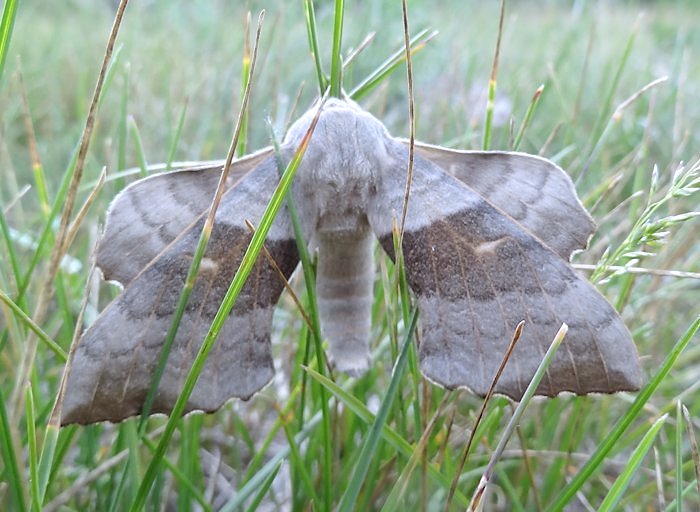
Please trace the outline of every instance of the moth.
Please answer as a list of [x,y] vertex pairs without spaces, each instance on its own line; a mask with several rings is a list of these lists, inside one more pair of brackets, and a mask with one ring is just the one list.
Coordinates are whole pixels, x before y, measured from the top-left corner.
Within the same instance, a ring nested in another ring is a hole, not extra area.
[[[525,319],[524,331],[495,389],[499,393],[519,400],[562,321],[569,325],[568,335],[536,392],[542,395],[602,393],[639,389],[642,377],[635,345],[618,313],[594,287],[574,272],[568,262],[572,251],[583,249],[594,229],[593,220],[582,205],[567,174],[551,161],[524,153],[489,151],[458,151],[417,142],[402,245],[407,279],[420,308],[420,367],[426,378],[449,389],[465,387],[482,396],[487,392],[517,324]],[[96,259],[105,279],[119,282],[125,289],[81,336],[67,379],[62,424],[118,421],[140,413],[221,169],[221,165],[156,174],[131,184],[115,198],[108,211],[104,235]],[[336,369],[357,377],[368,369],[375,240],[394,259],[392,227],[402,213],[410,145],[404,140],[392,137],[379,120],[348,99],[328,99],[291,187],[305,238],[318,255],[317,292],[322,335],[328,342],[329,357]],[[206,253],[153,404],[152,412],[169,414],[199,347],[252,237],[245,220],[257,224],[279,179],[277,155],[268,148],[234,162]],[[262,254],[228,317],[187,405],[187,410],[215,411],[233,397],[248,399],[267,384],[274,374],[270,337],[273,311],[284,282]],[[289,213],[282,208],[268,233],[266,247],[287,279],[299,264]],[[283,162],[289,162],[315,114],[313,108],[291,126],[279,150]]]

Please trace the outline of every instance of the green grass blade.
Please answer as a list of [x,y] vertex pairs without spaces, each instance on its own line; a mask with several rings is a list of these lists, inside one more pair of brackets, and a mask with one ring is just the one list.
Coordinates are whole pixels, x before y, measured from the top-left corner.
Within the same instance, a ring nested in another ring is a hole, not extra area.
[[[405,59],[405,48],[403,45],[387,58],[379,67],[352,89],[349,95],[353,100],[358,100],[365,96],[385,79],[389,75],[400,66]],[[437,35],[437,32],[429,29],[423,29],[410,39],[410,45],[412,55],[423,49],[430,40]]]
[[342,91],[342,37],[343,27],[344,5],[344,0],[335,0],[335,4],[334,27],[331,62],[330,91],[330,95],[334,97],[340,98]]
[[293,429],[291,427],[290,423],[282,418],[282,424],[285,435],[287,439],[290,452],[290,468],[293,468],[298,474],[302,484],[309,497],[309,503],[316,503],[320,507],[322,503],[314,488],[314,484],[308,470],[303,461],[303,458],[295,441]]
[[619,85],[620,80],[625,69],[635,43],[636,37],[639,31],[641,15],[632,28],[613,78],[604,100],[601,104],[604,107],[599,110],[599,114],[592,131],[592,136],[589,145],[592,148],[599,146],[599,142],[602,137],[607,125],[605,121],[612,107],[613,99]]
[[400,382],[407,364],[409,349],[413,340],[413,336],[418,316],[418,310],[414,308],[400,354],[395,364],[392,377],[388,388],[379,410],[362,446],[350,481],[338,507],[339,512],[349,512],[354,509],[356,501],[378,444],[381,434],[398,391]]
[[525,115],[513,145],[513,150],[518,151],[523,138],[533,116],[542,94],[544,90],[544,85],[542,84],[536,89]]
[[[304,237],[295,202],[292,194],[288,194],[286,199],[293,230],[304,278],[308,303],[308,314],[311,320],[311,326],[318,370],[322,375],[326,375],[325,355],[323,350],[316,287],[315,269],[308,250],[308,245]],[[328,405],[328,399],[325,388],[320,386],[320,403],[323,420],[322,427],[322,433],[324,457],[323,471],[324,505],[326,509],[330,509],[332,493],[332,455],[333,455],[330,411]],[[271,138],[281,172],[283,168],[283,164],[280,158],[280,149],[271,127],[269,126]],[[303,418],[303,400],[303,394],[299,418]]]
[[262,501],[265,495],[268,491],[271,485],[278,473],[282,465],[282,460],[276,464],[273,470],[262,483],[259,491],[253,499],[250,505],[247,510],[249,512],[255,512]]
[[2,17],[0,21],[0,80],[2,79],[5,63],[12,34],[18,4],[18,0],[5,0]]
[[[22,281],[18,286],[18,294],[16,302],[21,304],[32,276],[48,243],[53,240],[54,222],[61,217],[60,211],[67,200],[73,179],[81,157],[82,141],[82,136],[71,154],[71,158],[64,172],[59,189],[50,212],[46,220],[35,251]],[[120,54],[121,45],[111,56],[105,72],[106,79],[103,81],[103,85],[99,87],[97,102],[99,104],[106,95]],[[83,166],[84,161],[79,165]]]
[[23,511],[27,510],[25,497],[24,480],[19,467],[13,439],[3,391],[0,386],[0,455],[1,453],[4,469],[4,475],[3,479],[9,488],[9,493],[15,503],[17,510]]
[[531,380],[499,440],[498,444],[494,450],[488,465],[475,492],[468,510],[479,510],[483,503],[480,503],[482,499],[487,486],[491,479],[497,462],[503,453],[507,444],[516,428],[519,424],[523,414],[553,359],[556,352],[563,341],[568,330],[567,324],[563,324],[554,338]]
[[25,400],[25,417],[27,432],[28,455],[29,463],[30,492],[32,504],[32,509],[37,511],[41,510],[42,502],[40,497],[38,473],[38,462],[36,440],[35,415],[35,410],[34,399],[31,385],[26,387]]
[[224,192],[226,179],[229,173],[241,131],[243,118],[249,102],[253,73],[254,73],[261,27],[264,16],[264,10],[260,14],[257,28],[254,52],[250,68],[250,76],[247,83],[241,107],[233,136],[216,190],[202,228],[183,287],[177,302],[175,311],[163,344],[155,371],[152,377],[151,384],[143,406],[139,426],[139,431],[142,435],[149,415],[177,333],[195,283],[200,265],[206,251],[213,226],[217,209]]
[[450,395],[446,393],[443,398],[434,415],[426,427],[417,444],[414,446],[409,458],[385,502],[381,512],[393,512],[399,509],[400,505],[400,501],[405,493],[412,475],[418,463],[425,455],[428,442],[438,419],[438,414],[444,413],[444,406]]
[[683,414],[688,434],[688,438],[689,442],[692,461],[695,474],[696,497],[699,502],[700,500],[700,452],[694,430],[693,422],[688,409],[683,405]]
[[[211,512],[212,508],[209,502],[204,497],[197,486],[193,485],[191,481],[184,473],[178,465],[171,462],[166,458],[164,458],[163,463],[173,475],[181,486],[187,489],[188,493],[197,501],[204,511]],[[152,441],[145,437],[142,437],[141,440],[151,452],[156,452],[156,446]]]
[[664,415],[657,419],[638,445],[633,452],[627,464],[622,472],[615,481],[613,485],[598,509],[601,512],[608,512],[614,510],[622,497],[631,480],[635,475],[640,465],[648,451],[651,447],[660,429],[663,425],[668,415]]
[[[236,496],[221,509],[220,512],[231,512],[238,509],[255,490],[260,488],[279,463],[289,456],[290,450],[289,445],[276,451],[274,456],[258,471],[254,474],[246,484],[239,488]],[[304,423],[304,427],[295,437],[295,444],[300,445],[308,438],[322,420],[322,414],[318,413]]]
[[[682,491],[681,496],[685,497],[693,491],[696,487],[697,483],[696,482],[692,482],[686,486]],[[670,503],[669,503],[665,509],[666,512],[676,512],[680,509],[677,506],[677,500],[675,499]],[[697,510],[696,508],[692,510]]]
[[328,87],[328,80],[324,73],[320,58],[316,25],[315,14],[313,4],[313,0],[304,0],[304,10],[307,33],[310,51],[313,58],[316,72],[319,89],[319,94],[323,95]]
[[[245,37],[245,42],[244,55],[242,60],[241,75],[241,87],[240,94],[241,104],[245,102],[246,92],[249,88],[251,63],[250,32],[251,15],[249,11],[246,18]],[[239,158],[246,154],[248,125],[248,114],[247,109],[242,111],[241,120],[240,136],[238,142],[236,150],[236,154]]]
[[148,166],[146,159],[142,140],[139,129],[133,116],[129,116],[128,119],[129,132],[131,139],[134,143],[134,149],[136,153],[137,160],[140,170],[140,177],[146,177]]
[[680,355],[693,338],[700,328],[700,316],[691,325],[686,332],[676,343],[661,365],[659,369],[648,384],[640,391],[637,397],[625,415],[619,419],[603,442],[599,444],[595,452],[566,487],[560,492],[555,501],[548,509],[549,511],[562,511],[570,501],[594,472],[598,470],[605,459],[629,426],[640,413],[651,396],[666,377]]
[[[41,454],[39,457],[39,496],[43,504],[46,497],[46,492],[53,477],[57,474],[59,465],[65,456],[70,445],[70,441],[75,433],[76,429],[72,427],[63,431],[65,435],[59,436],[61,432],[56,424],[49,422],[44,435],[44,441],[41,447]],[[63,444],[58,444],[60,440]]]
[[505,0],[501,0],[499,20],[497,35],[495,52],[488,86],[488,90],[484,129],[482,150],[488,150],[490,147],[490,143],[492,135],[492,129],[493,117],[495,106],[495,100],[501,43],[503,31],[505,8]]
[[44,224],[34,252],[22,280],[18,285],[18,293],[16,298],[16,302],[21,304],[34,272],[41,258],[48,243],[53,240],[53,234],[54,222],[59,214],[62,205],[68,190],[69,183],[75,166],[77,162],[78,152],[78,145],[73,150],[70,161],[64,173],[55,199],[50,212]]
[[6,304],[19,320],[37,335],[38,339],[43,343],[64,363],[67,361],[67,353],[53,340],[6,294],[0,290],[0,301]]
[[675,484],[677,511],[681,512],[682,508],[683,478],[683,425],[682,404],[679,399],[676,404],[675,449],[675,459],[676,465]]
[[117,126],[117,165],[116,170],[121,171],[125,169],[127,165],[127,153],[128,129],[127,125],[129,116],[128,115],[129,96],[130,86],[130,66],[126,65],[125,68],[123,84],[122,88],[119,114]]
[[[327,377],[321,375],[310,367],[305,370],[311,377],[319,382],[364,422],[368,425],[372,423],[375,417],[359,399],[345,389],[334,382]],[[382,435],[385,441],[387,442],[406,458],[410,458],[414,451],[414,446],[392,428],[385,424],[382,430]],[[450,488],[450,480],[432,464],[428,464],[428,474],[433,480],[446,490]],[[466,507],[470,501],[462,494],[456,491],[455,496],[461,507]]]
[[169,146],[166,163],[166,170],[171,170],[176,151],[179,143],[187,112],[188,100],[186,97],[185,99],[179,113],[177,125]]
[[131,507],[132,511],[141,510],[159,469],[160,464],[177,425],[210,351],[255,263],[273,221],[283,202],[315,128],[321,108],[312,122],[305,136],[277,186],[254,234],[205,338],[186,377],[182,390],[175,403],[156,451],[145,473],[136,498]]
[[6,222],[5,216],[2,208],[0,208],[0,230],[7,249],[7,252],[13,277],[17,286],[19,286],[22,281],[22,275],[15,249],[14,243],[11,237],[9,228]]

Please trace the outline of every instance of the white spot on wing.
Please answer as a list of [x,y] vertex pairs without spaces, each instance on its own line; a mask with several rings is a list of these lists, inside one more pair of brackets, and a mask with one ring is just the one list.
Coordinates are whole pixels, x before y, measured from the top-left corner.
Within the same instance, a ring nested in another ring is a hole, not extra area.
[[204,257],[201,261],[199,269],[200,272],[213,273],[217,272],[219,266],[217,262],[210,258]]

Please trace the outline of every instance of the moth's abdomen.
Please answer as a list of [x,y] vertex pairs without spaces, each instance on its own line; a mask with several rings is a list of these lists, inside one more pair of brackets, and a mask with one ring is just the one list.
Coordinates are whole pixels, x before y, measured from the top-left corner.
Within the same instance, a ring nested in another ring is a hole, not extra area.
[[330,357],[336,368],[351,375],[359,375],[367,370],[370,362],[369,345],[374,268],[373,259],[373,235],[366,222],[357,230],[324,231],[317,233],[318,252],[317,288],[318,304],[322,334],[329,344]]

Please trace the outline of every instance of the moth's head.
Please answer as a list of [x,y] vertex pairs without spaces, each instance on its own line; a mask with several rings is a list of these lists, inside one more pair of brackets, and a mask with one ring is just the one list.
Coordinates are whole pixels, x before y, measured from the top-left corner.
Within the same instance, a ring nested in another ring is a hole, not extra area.
[[291,126],[284,140],[284,145],[293,149],[297,148],[303,139],[312,121],[318,112],[318,108],[322,109],[304,160],[311,160],[322,154],[334,153],[338,161],[356,162],[364,157],[370,160],[381,157],[384,152],[385,142],[392,138],[380,121],[349,98],[329,98],[323,103],[319,100],[298,120]]

